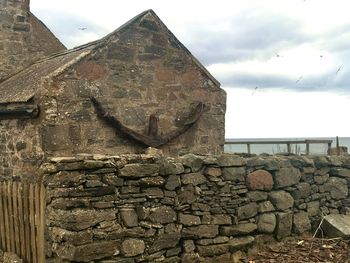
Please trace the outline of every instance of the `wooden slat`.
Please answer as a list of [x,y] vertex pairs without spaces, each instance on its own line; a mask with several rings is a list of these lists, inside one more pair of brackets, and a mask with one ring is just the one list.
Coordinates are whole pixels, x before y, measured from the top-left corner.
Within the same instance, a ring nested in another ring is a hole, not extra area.
[[40,185],[40,227],[38,233],[38,246],[40,249],[38,256],[38,262],[45,262],[45,219],[46,199],[46,193],[44,185]]
[[7,188],[8,192],[8,198],[9,216],[9,225],[10,243],[10,252],[15,252],[15,242],[14,223],[14,219],[13,204],[12,199],[13,201],[12,188],[12,182],[8,182]]
[[33,184],[30,184],[29,187],[29,199],[30,219],[30,241],[31,243],[32,263],[37,263],[37,259],[36,242],[35,235],[36,237],[35,220],[35,205],[34,194],[35,188]]
[[18,208],[18,196],[17,194],[18,184],[19,186],[18,182],[13,182],[12,185],[12,198],[13,214],[14,232],[14,236],[15,248],[14,252],[18,255],[20,255],[20,246],[19,231],[19,227]]
[[20,244],[20,254],[19,254],[22,259],[25,259],[26,252],[25,247],[26,249],[25,234],[24,216],[23,201],[23,185],[21,182],[18,186],[17,190],[18,202],[18,210],[19,230],[19,237],[18,237]]
[[8,196],[7,185],[6,181],[3,186],[4,187],[3,189],[4,197],[3,202],[4,210],[4,214],[5,220],[4,218],[5,224],[5,231],[6,235],[5,248],[6,251],[11,251],[10,242],[9,222]]
[[5,243],[6,245],[5,237],[6,235],[5,231],[5,227],[4,222],[5,224],[4,212],[5,214],[3,203],[3,198],[4,200],[3,193],[3,182],[0,182],[0,249],[5,250]]
[[30,219],[29,214],[30,216],[29,199],[29,188],[28,184],[23,184],[23,213],[25,232],[25,248],[26,252],[25,259],[26,262],[31,262],[31,249],[30,228]]
[[39,263],[40,261],[38,259],[39,258],[40,250],[39,243],[40,239],[39,235],[40,227],[40,191],[39,184],[35,184],[34,189],[34,207],[35,225],[35,231],[36,229],[35,235],[36,251],[37,259]]

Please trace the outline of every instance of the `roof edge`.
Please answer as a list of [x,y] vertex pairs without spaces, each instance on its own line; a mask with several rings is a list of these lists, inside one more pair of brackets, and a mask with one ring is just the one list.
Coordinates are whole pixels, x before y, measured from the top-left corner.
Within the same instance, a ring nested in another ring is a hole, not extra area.
[[171,35],[180,47],[192,58],[195,63],[207,76],[213,83],[219,87],[221,87],[221,85],[219,81],[213,76],[199,60],[192,54],[186,46],[182,44],[180,40],[174,35],[159,17],[152,9],[150,9],[142,13],[150,13],[158,19],[167,31],[167,33]]

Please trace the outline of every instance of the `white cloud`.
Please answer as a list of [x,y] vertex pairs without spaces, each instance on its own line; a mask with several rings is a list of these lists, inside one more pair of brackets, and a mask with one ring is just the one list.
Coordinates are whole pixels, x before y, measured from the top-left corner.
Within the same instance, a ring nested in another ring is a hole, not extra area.
[[288,137],[292,138],[303,137],[330,137],[339,136],[344,137],[349,136],[350,128],[350,123],[344,120],[344,113],[350,111],[350,97],[341,96],[328,92],[304,92],[301,97],[299,92],[280,90],[243,89],[235,88],[237,89],[226,88],[227,97],[230,102],[227,107],[226,130],[226,138],[269,138]]

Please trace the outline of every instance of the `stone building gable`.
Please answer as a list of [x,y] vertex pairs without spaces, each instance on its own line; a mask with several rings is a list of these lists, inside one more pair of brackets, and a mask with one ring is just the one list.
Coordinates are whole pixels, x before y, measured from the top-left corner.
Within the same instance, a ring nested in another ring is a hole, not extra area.
[[[167,155],[176,155],[188,152],[205,153],[219,153],[223,151],[226,95],[218,82],[210,74],[176,38],[166,27],[151,9],[140,14],[104,38],[79,47],[52,55],[36,62],[0,84],[0,108],[4,107],[3,112],[10,113],[14,106],[20,107],[19,112],[26,112],[28,118],[37,116],[37,119],[21,120],[0,120],[1,132],[6,133],[6,141],[15,141],[20,137],[28,147],[19,150],[19,155],[29,159],[33,156],[38,160],[50,156],[80,153],[141,153],[147,146],[111,126],[99,117],[91,99],[95,98],[109,114],[119,120],[122,125],[144,136],[149,134],[150,126],[149,122],[152,115],[158,119],[157,128],[152,130],[154,134],[163,138],[191,123],[191,127],[158,147]],[[18,172],[22,166],[22,157],[13,160],[11,152],[4,157]],[[14,137],[7,131],[14,128],[18,134]],[[191,115],[195,109],[199,109],[200,114]],[[19,132],[19,122],[23,128]],[[29,108],[32,112],[25,111]]]
[[0,0],[0,68],[0,82],[1,82],[42,58],[49,55],[66,49],[62,43],[56,38],[44,24],[29,11],[29,0]]
[[[149,128],[150,115],[156,115],[158,119],[158,135],[163,138],[184,125],[190,112],[201,102],[205,105],[201,118],[183,136],[179,136],[160,147],[165,153],[176,154],[183,152],[187,152],[191,149],[196,152],[209,152],[216,153],[221,151],[224,141],[224,121],[226,97],[224,91],[220,89],[219,84],[167,28],[151,9],[140,14],[118,29],[100,40],[93,43],[94,47],[91,53],[55,78],[54,86],[61,89],[52,88],[57,104],[57,116],[62,116],[68,111],[67,119],[61,121],[65,128],[57,129],[59,125],[55,119],[55,128],[44,131],[48,136],[46,147],[51,153],[62,151],[67,154],[67,146],[71,141],[82,147],[78,150],[86,152],[92,149],[97,152],[106,147],[111,151],[128,152],[142,152],[145,146],[127,138],[121,133],[97,117],[96,113],[90,102],[90,96],[95,97],[102,105],[105,110],[128,128],[142,135],[147,135]],[[55,145],[50,144],[49,136],[55,130],[60,131],[56,138],[68,138]],[[75,131],[74,135],[67,133],[69,129]],[[80,123],[77,128],[77,119]]]

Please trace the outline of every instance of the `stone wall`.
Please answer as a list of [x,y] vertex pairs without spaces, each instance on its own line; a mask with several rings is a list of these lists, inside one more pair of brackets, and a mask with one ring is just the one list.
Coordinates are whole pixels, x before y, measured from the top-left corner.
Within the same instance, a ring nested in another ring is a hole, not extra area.
[[29,11],[29,0],[0,0],[0,82],[23,69],[43,57],[50,54],[64,50],[65,48],[55,36],[50,32],[48,28]]
[[147,155],[127,155],[106,157],[102,155],[80,155],[70,158],[53,158],[42,166],[43,181],[47,188],[47,262],[64,262],[62,260],[82,262],[160,262],[195,262],[199,258],[204,258],[206,262],[232,262],[232,252],[272,237],[279,239],[295,234],[305,234],[317,225],[322,216],[331,213],[349,213],[350,203],[349,189],[350,185],[350,157],[324,157],[276,156],[244,158],[235,155],[199,156],[188,154],[176,159],[163,157],[150,149]]
[[24,181],[28,181],[32,182],[38,179],[37,174],[37,170],[41,163],[44,157],[44,154],[40,146],[41,139],[36,127],[40,119],[11,119],[9,120],[0,120],[0,180],[7,180],[13,177],[19,177]]

